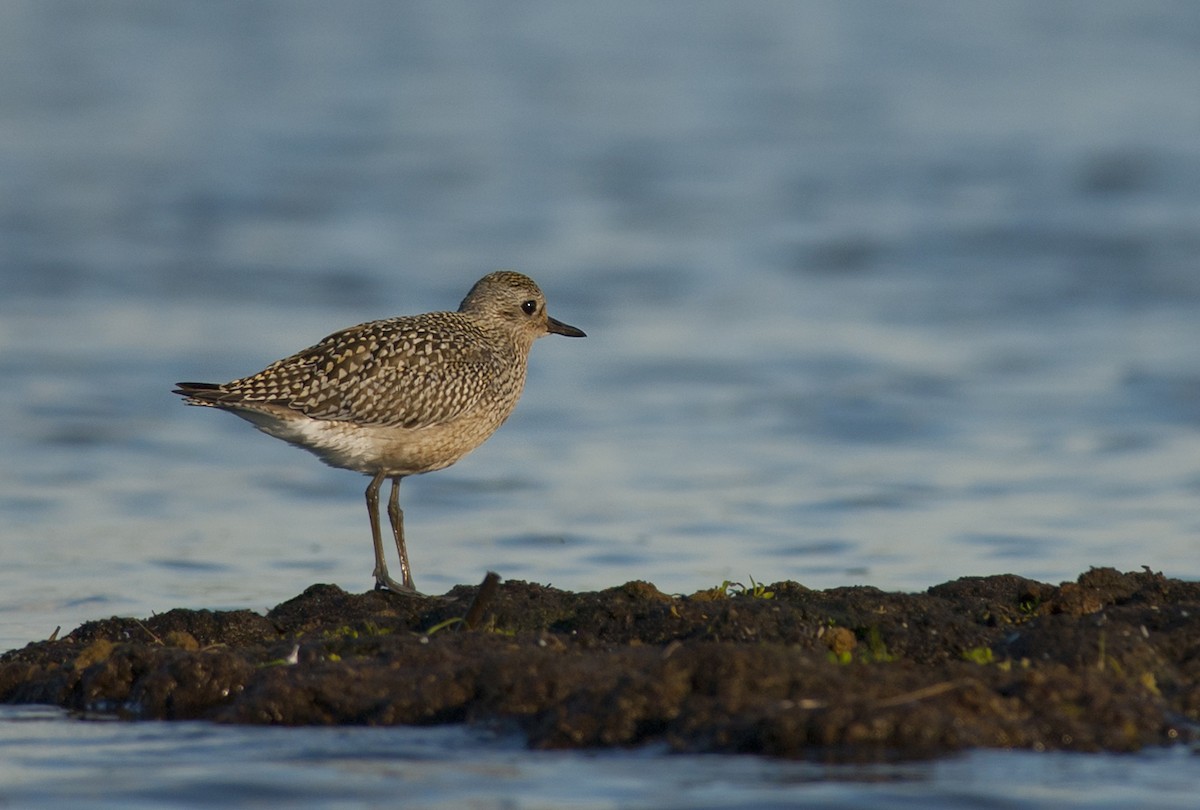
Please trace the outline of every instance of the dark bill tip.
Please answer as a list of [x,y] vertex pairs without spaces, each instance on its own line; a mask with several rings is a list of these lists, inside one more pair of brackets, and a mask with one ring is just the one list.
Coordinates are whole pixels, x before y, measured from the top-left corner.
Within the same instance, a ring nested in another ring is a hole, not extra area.
[[547,326],[548,332],[570,337],[586,337],[586,333],[579,329],[561,322],[551,317],[547,317]]

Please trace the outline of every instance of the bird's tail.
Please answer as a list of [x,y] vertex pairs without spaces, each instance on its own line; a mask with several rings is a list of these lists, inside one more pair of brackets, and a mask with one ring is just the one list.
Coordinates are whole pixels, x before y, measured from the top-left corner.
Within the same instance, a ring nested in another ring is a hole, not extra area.
[[183,396],[187,404],[203,406],[212,406],[221,404],[227,397],[219,384],[195,382],[178,382],[172,393]]

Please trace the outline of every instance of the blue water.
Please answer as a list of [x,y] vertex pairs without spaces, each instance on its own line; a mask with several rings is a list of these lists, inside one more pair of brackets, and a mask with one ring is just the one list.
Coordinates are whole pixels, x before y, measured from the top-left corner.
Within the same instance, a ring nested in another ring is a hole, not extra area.
[[658,750],[579,753],[525,751],[517,740],[461,728],[340,728],[298,729],[101,721],[65,721],[57,710],[40,707],[0,707],[0,801],[22,808],[77,806],[127,808],[328,806],[397,806],[419,808],[570,808],[638,810],[642,808],[892,808],[960,807],[1024,810],[1039,808],[1195,808],[1195,756],[1181,749],[1149,751],[1138,755],[1037,754],[1028,752],[974,753],[935,762],[841,766],[710,755],[667,755]]
[[[76,3],[0,5],[0,425],[0,650],[109,614],[144,616],[176,606],[267,609],[316,581],[367,589],[372,562],[359,476],[331,469],[225,415],[185,408],[168,392],[175,380],[240,377],[343,326],[374,318],[455,306],[474,279],[497,267],[519,267],[541,282],[555,316],[589,331],[583,342],[549,338],[536,345],[524,401],[498,435],[453,469],[404,482],[404,504],[417,585],[435,593],[488,571],[580,590],[646,578],[668,592],[689,592],[733,579],[914,590],[963,575],[1013,573],[1054,582],[1098,564],[1200,578],[1200,5],[1172,3],[553,3]],[[78,797],[96,771],[141,755],[139,739],[189,760],[129,789],[186,803],[274,794],[295,778],[300,799],[374,801],[417,779],[426,806],[461,804],[460,786],[423,763],[479,761],[537,807],[563,801],[555,769],[578,772],[579,801],[608,806],[671,806],[697,766],[656,753],[543,756],[457,730],[354,732],[80,724],[45,711],[0,722],[0,745],[12,751],[34,727],[53,755],[4,773],[0,796]],[[975,788],[1001,807],[1072,801],[1089,805],[1091,772],[1118,768],[1163,806],[1200,787],[1193,757],[1082,759],[991,753],[926,768],[887,801],[952,806],[967,761]],[[875,803],[877,788],[792,765],[717,758],[725,805],[782,802],[771,786],[803,780],[814,802]],[[322,763],[311,771],[287,754],[228,781],[229,763],[260,744],[259,734]],[[371,753],[367,788],[352,780],[357,745]],[[1161,766],[1185,787],[1159,787]],[[1028,774],[1015,795],[1009,769]]]

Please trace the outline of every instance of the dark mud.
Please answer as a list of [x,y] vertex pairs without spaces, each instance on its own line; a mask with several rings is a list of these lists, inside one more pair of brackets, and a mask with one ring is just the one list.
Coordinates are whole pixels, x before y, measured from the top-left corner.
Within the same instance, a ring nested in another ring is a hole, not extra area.
[[856,761],[937,755],[971,747],[1123,751],[1200,739],[1200,583],[1167,579],[1158,574],[1095,569],[1057,587],[1012,576],[959,579],[918,594],[889,593],[866,587],[814,591],[792,582],[670,596],[641,581],[597,593],[570,593],[519,581],[505,582],[476,601],[480,588],[459,586],[442,598],[422,600],[381,592],[354,595],[320,584],[267,613],[175,610],[143,620],[116,618],[84,624],[61,639],[33,643],[0,656],[0,701],[59,705],[83,713],[112,713],[134,719],[194,719],[253,724],[404,724],[471,723],[520,730],[536,748],[630,746],[662,741],[679,751],[745,752]]

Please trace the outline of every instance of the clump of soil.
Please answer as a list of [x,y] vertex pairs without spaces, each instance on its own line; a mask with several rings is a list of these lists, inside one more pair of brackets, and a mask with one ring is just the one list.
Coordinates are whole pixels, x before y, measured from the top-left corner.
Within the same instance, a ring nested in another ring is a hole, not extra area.
[[43,703],[137,719],[205,719],[226,723],[388,725],[468,722],[519,728],[537,748],[623,746],[662,742],[679,751],[741,752],[858,760],[936,755],[971,747],[1126,751],[1200,738],[1200,583],[1166,579],[1161,574],[1095,569],[1057,587],[1009,575],[958,579],[917,594],[887,593],[866,586],[813,591],[793,582],[721,588],[673,597],[642,581],[595,593],[571,593],[520,581],[456,587],[443,598],[419,599],[378,591],[357,595],[319,584],[267,613],[175,610],[143,620],[115,618],[84,624],[61,639],[38,642],[0,656],[0,702]]

